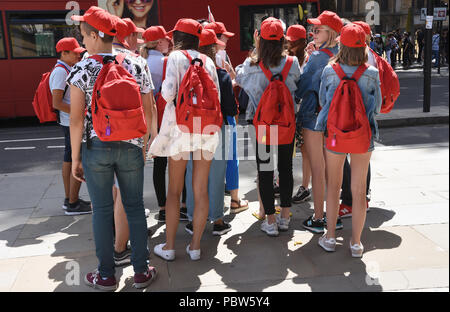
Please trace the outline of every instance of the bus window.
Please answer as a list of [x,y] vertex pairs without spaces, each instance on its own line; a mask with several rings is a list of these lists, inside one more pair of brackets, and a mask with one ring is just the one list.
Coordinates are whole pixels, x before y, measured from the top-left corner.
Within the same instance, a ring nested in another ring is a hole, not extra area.
[[67,12],[7,12],[7,18],[10,41],[11,41],[11,53],[13,58],[28,58],[51,57],[56,57],[55,43],[64,37],[73,36],[79,39],[78,28],[74,26],[67,25],[65,19]]
[[240,6],[240,23],[241,27],[240,31],[241,45],[241,50],[246,51],[251,50],[253,46],[253,34],[255,29],[259,29],[262,21],[264,19],[271,16],[281,19],[286,25],[288,27],[294,24],[301,24],[305,26],[307,18],[318,16],[318,10],[317,1],[315,2],[309,2],[298,5],[287,4],[264,6]]
[[0,59],[2,59],[6,58],[5,46],[3,30],[3,23],[1,13],[0,14]]

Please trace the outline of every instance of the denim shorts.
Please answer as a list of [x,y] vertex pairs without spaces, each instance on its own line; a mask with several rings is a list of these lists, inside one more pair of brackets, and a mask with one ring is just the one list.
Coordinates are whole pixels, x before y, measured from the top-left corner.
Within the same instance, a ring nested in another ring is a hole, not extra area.
[[317,115],[315,118],[311,119],[312,118],[306,119],[302,119],[300,123],[301,123],[301,128],[304,128],[311,131],[321,132],[320,130],[316,130],[315,128],[317,119]]
[[66,126],[61,126],[63,130],[64,134],[65,141],[64,160],[64,162],[72,162],[71,151],[70,129],[70,128]]

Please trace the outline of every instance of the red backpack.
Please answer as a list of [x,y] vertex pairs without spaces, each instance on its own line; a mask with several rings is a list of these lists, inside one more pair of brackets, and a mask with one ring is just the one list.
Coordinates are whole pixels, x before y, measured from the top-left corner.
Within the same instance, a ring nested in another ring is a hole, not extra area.
[[[53,101],[52,94],[50,89],[49,80],[52,72],[55,68],[59,67],[64,68],[69,75],[69,71],[64,65],[57,63],[53,69],[49,72],[44,73],[38,86],[36,90],[32,104],[36,115],[41,123],[57,121],[58,117],[57,112],[53,107]],[[65,87],[64,93],[66,92],[67,86]]]
[[[167,103],[161,94],[161,88],[155,95],[157,111],[158,125],[158,130],[161,126],[162,120],[165,108],[165,107]],[[165,80],[168,57],[165,57],[164,60],[163,67],[162,82]]]
[[99,55],[89,57],[104,64],[96,80],[94,87],[91,104],[92,121],[94,129],[98,137],[102,141],[118,141],[139,138],[146,134],[147,128],[139,86],[135,79],[122,65],[126,55],[124,54],[118,54],[114,59],[108,60]]
[[380,84],[383,101],[382,102],[381,110],[380,112],[385,114],[390,112],[393,108],[396,101],[400,94],[400,88],[398,76],[389,63],[385,59],[381,57],[375,52],[371,50],[376,60],[378,69],[379,70]]
[[372,133],[359,87],[356,83],[369,66],[368,64],[361,65],[349,79],[339,64],[334,64],[333,68],[341,81],[334,94],[330,105],[327,123],[326,144],[326,148],[332,151],[343,153],[366,153],[370,146],[371,137]]
[[[260,67],[270,82],[268,86],[265,90],[259,102],[253,121],[256,131],[257,140],[259,144],[272,145],[280,145],[291,144],[294,138],[296,126],[295,115],[293,100],[291,93],[285,83],[287,77],[293,62],[293,57],[288,56],[284,67],[281,74],[272,74],[260,61]],[[271,133],[271,128],[276,131]]]
[[[179,87],[178,98],[176,108],[176,114],[177,124],[181,131],[189,133],[204,134],[213,134],[221,129],[223,122],[223,116],[222,116],[218,90],[214,82],[204,67],[207,59],[205,55],[200,54],[200,58],[192,59],[190,55],[185,51],[180,51],[189,59],[190,65]],[[205,127],[207,131],[204,133]]]

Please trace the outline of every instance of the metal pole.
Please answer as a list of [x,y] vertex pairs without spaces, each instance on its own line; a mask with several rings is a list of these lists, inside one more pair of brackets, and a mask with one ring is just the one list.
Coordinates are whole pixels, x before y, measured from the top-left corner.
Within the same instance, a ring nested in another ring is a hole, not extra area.
[[[431,100],[431,72],[432,50],[432,26],[430,30],[427,26],[425,32],[425,45],[424,49],[425,54],[424,61],[424,93],[423,108],[423,112],[430,112]],[[433,0],[427,0],[427,16],[433,16]]]
[[439,46],[438,63],[438,73],[440,76],[441,64],[441,48],[442,32],[442,28],[443,22],[441,21],[438,22],[439,28]]

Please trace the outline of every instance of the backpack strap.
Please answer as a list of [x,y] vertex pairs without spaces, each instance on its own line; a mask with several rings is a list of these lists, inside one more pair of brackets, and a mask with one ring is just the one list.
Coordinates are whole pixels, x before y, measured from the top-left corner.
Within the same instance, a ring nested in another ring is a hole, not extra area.
[[192,62],[192,58],[186,50],[181,50],[181,51],[188,59],[190,63]]
[[367,69],[370,66],[366,63],[361,65],[360,65],[353,75],[352,74],[352,78],[358,81],[363,74]]
[[118,53],[120,54],[116,55],[116,61],[119,62],[117,63],[121,65],[124,61],[126,57],[126,54],[124,53]]
[[103,57],[100,55],[95,55],[91,56],[88,58],[96,60],[98,62],[103,64]]
[[333,66],[332,67],[340,79],[341,80],[343,80],[346,76],[347,78],[347,76],[340,65],[341,64],[335,63],[331,65]]
[[60,67],[65,69],[68,75],[70,72],[70,71],[65,65],[58,63],[57,63],[54,68]]
[[286,81],[288,75],[293,63],[293,57],[291,56],[287,56],[285,65],[281,73],[282,77],[283,77],[283,81]]
[[260,67],[263,72],[268,80],[271,81],[271,80],[273,76],[272,72],[269,70],[264,66],[262,61],[260,61],[259,64]]
[[330,58],[334,56],[334,54],[327,48],[322,49],[318,50],[321,51],[327,54]]

